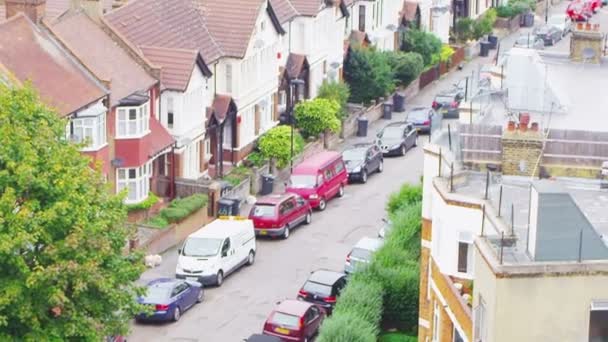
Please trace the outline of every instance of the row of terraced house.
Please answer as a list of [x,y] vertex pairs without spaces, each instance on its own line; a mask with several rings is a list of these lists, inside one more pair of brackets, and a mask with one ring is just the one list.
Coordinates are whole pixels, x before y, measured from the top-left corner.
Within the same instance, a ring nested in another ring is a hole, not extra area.
[[127,203],[137,203],[146,199],[151,191],[171,197],[171,186],[157,187],[158,180],[195,179],[218,176],[224,164],[237,165],[252,149],[257,138],[279,122],[279,117],[286,109],[288,88],[295,77],[305,82],[298,90],[302,98],[313,98],[323,81],[341,81],[344,57],[351,42],[368,42],[383,50],[399,49],[399,36],[405,27],[413,23],[435,33],[447,42],[450,19],[444,5],[432,1],[376,0],[133,0],[124,3],[110,0],[0,0],[0,72],[1,80],[15,84],[31,83],[43,100],[69,121],[65,135],[76,142],[87,143],[82,152],[101,165],[102,172],[115,191],[128,190]]

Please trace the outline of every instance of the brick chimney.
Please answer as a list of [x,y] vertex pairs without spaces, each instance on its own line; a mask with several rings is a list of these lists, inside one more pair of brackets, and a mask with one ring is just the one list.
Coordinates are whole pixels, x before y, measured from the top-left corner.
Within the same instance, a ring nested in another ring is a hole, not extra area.
[[7,19],[12,17],[17,14],[21,12],[28,16],[34,23],[39,23],[44,15],[45,13],[46,0],[5,0],[6,11],[6,15]]
[[599,29],[599,24],[583,23],[577,23],[575,28],[573,26],[570,45],[570,57],[571,61],[588,63],[599,64],[601,60],[603,44],[603,35]]

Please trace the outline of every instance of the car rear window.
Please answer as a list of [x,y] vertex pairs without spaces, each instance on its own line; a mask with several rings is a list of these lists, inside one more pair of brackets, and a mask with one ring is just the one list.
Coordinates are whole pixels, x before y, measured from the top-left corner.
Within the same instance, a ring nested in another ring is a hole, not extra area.
[[272,324],[281,326],[286,327],[296,328],[300,326],[299,325],[300,317],[293,315],[286,314],[281,312],[275,312],[273,315],[271,322]]
[[147,292],[145,297],[146,301],[153,302],[163,302],[167,300],[170,296],[171,288],[167,286],[152,286],[148,287]]
[[351,257],[358,258],[356,259],[370,260],[371,258],[371,251],[365,249],[359,248],[353,248],[352,252],[351,253]]
[[450,95],[437,95],[435,99],[436,103],[437,102],[443,103],[450,102],[454,101],[454,96]]
[[332,289],[330,285],[322,284],[310,281],[308,281],[304,284],[303,289],[304,291],[322,295],[330,296],[331,294]]
[[413,111],[409,113],[408,118],[408,119],[413,120],[425,120],[428,118],[426,109],[423,111]]
[[274,217],[275,215],[275,208],[277,208],[273,205],[267,204],[259,204],[254,206],[252,215],[255,217]]

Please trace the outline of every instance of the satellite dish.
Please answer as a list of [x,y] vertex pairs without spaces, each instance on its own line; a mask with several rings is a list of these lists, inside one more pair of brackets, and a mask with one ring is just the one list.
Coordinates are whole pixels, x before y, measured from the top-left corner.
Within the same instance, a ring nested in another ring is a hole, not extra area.
[[589,47],[587,47],[582,50],[582,55],[585,60],[589,60],[595,57],[596,55],[596,53],[594,49]]

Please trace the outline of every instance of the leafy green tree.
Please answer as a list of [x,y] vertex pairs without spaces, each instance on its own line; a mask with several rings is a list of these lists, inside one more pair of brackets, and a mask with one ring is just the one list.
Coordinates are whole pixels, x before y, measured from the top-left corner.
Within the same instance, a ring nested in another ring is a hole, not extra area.
[[361,48],[353,48],[350,52],[345,64],[344,71],[344,75],[346,82],[350,85],[351,94],[350,101],[357,103],[368,103],[372,100],[384,96],[393,91],[395,87],[394,80],[394,74],[388,62],[386,54],[371,49]]
[[142,308],[133,299],[142,290],[134,284],[143,270],[141,255],[127,255],[124,250],[130,231],[124,223],[126,210],[120,197],[110,194],[99,172],[89,169],[89,159],[81,155],[76,146],[65,139],[65,121],[60,119],[57,114],[40,103],[38,96],[30,87],[10,89],[0,84],[0,275],[0,340],[51,341],[98,341],[107,335],[126,333],[130,319]]
[[337,102],[341,106],[337,114],[338,119],[345,119],[348,115],[347,105],[350,95],[350,89],[347,83],[341,82],[328,82],[324,81],[322,85],[319,88],[318,92],[317,97],[322,98],[333,100]]
[[442,44],[441,40],[432,33],[427,32],[418,30],[409,30],[405,37],[405,43],[406,51],[419,53],[422,57],[426,67],[432,64],[433,56],[440,54]]
[[[268,160],[275,159],[277,167],[282,168],[288,164],[291,158],[291,126],[282,125],[272,128],[259,138],[258,146],[260,153],[264,159]],[[296,131],[294,134],[294,157],[303,151],[304,141],[300,133]]]
[[394,52],[390,51],[386,53],[388,62],[392,69],[396,80],[399,85],[406,86],[418,77],[423,70],[424,66],[423,58],[420,54],[413,52],[404,53],[402,52]]
[[317,98],[312,100],[301,102],[294,108],[296,121],[298,126],[302,131],[305,136],[316,136],[327,131],[335,133],[339,132],[341,125],[341,123],[337,116],[340,106],[337,101],[321,98]]

